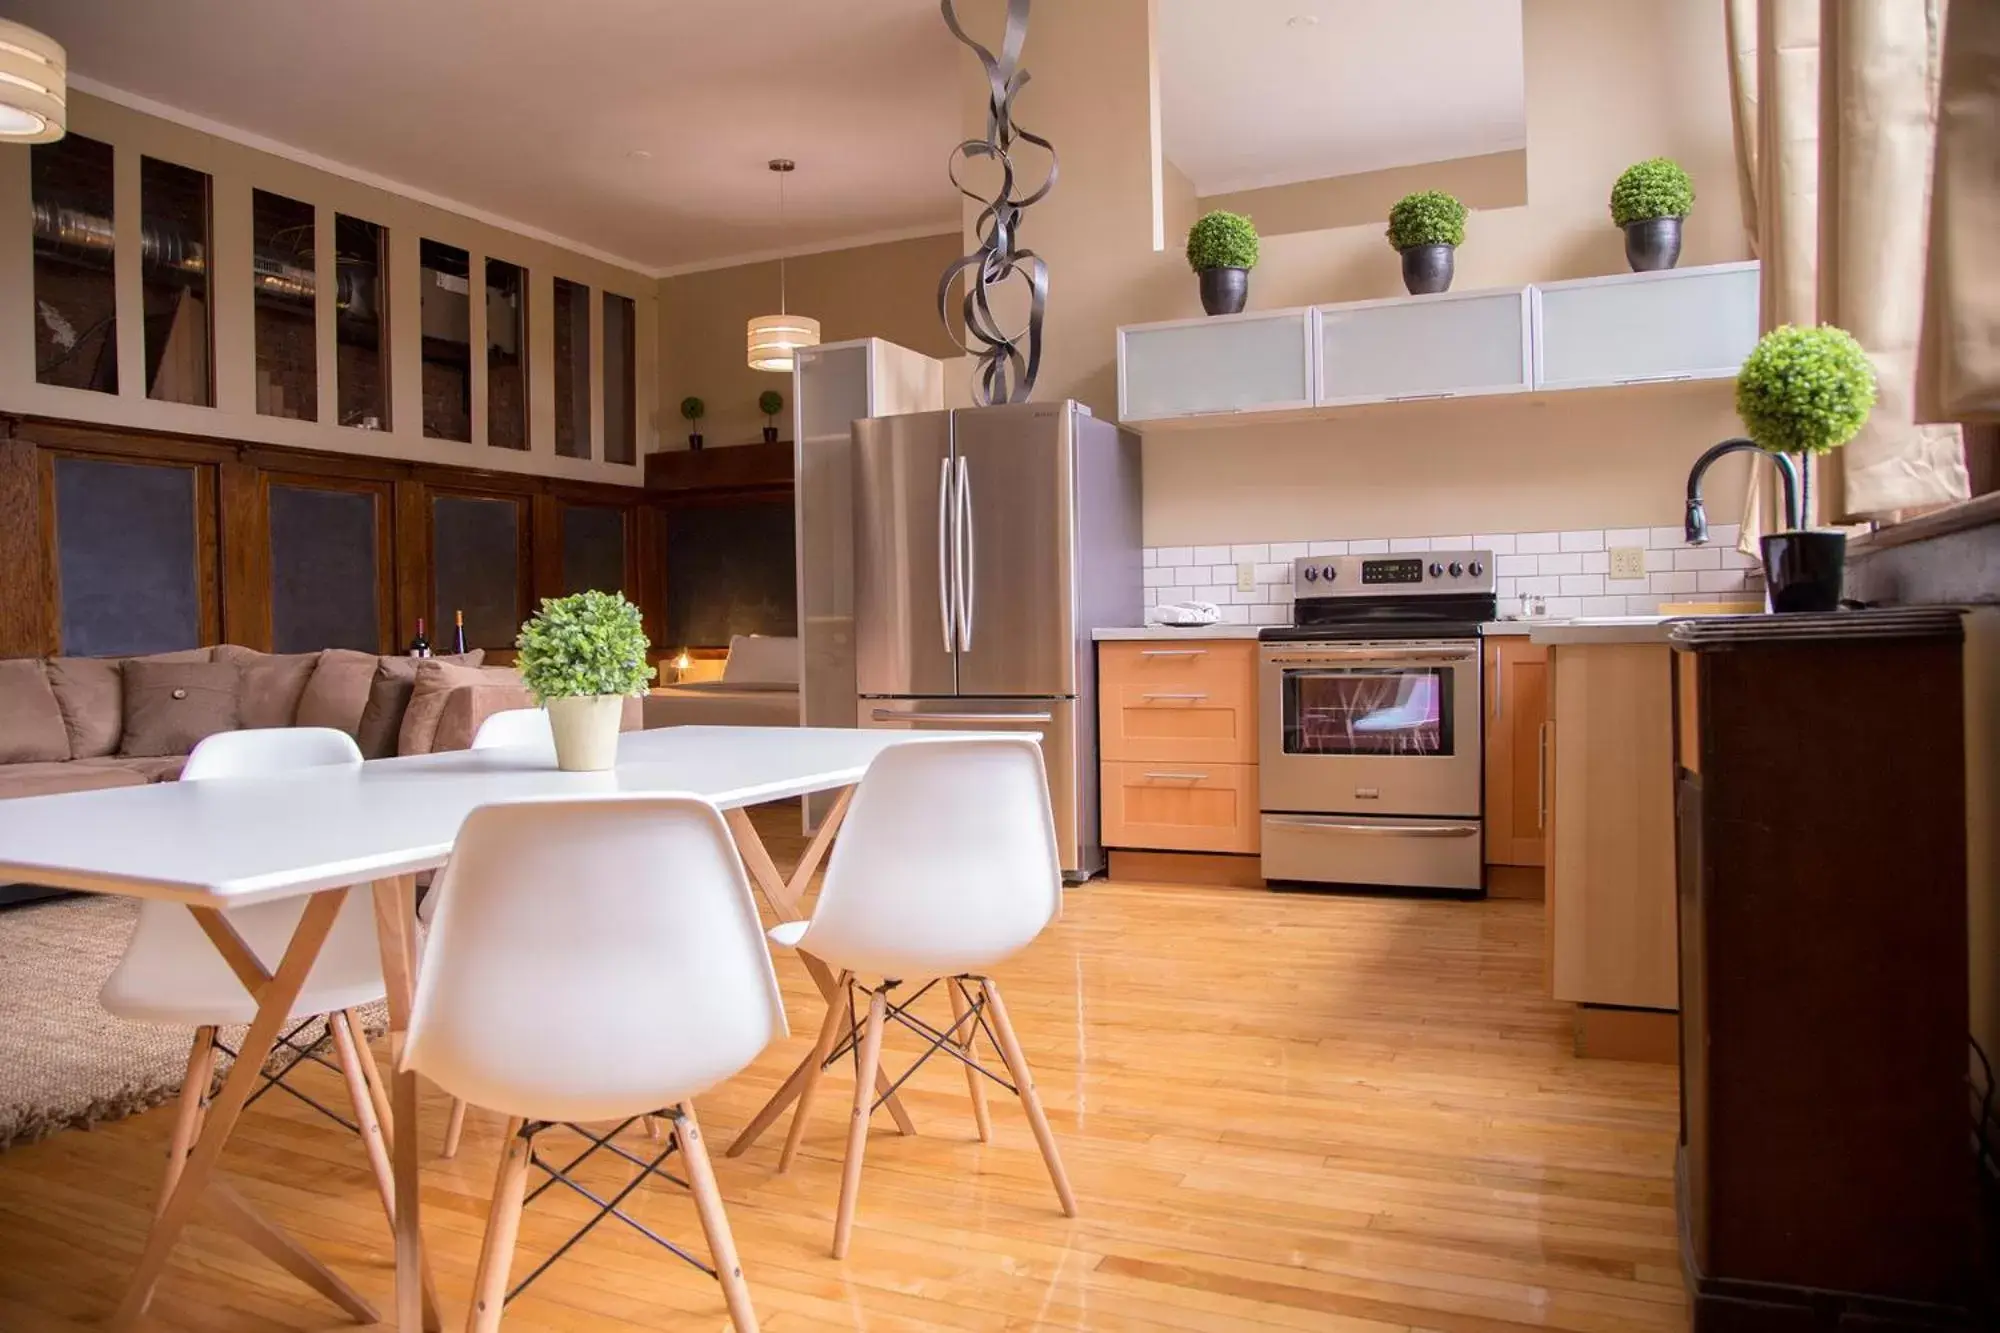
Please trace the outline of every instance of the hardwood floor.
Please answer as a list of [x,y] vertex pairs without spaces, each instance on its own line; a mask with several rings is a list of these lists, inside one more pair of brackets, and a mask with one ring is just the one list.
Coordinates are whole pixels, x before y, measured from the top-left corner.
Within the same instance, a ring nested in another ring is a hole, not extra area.
[[[845,1063],[829,1070],[793,1170],[775,1175],[785,1120],[740,1159],[720,1152],[812,1043],[823,1009],[796,959],[779,958],[793,1034],[745,1073],[696,1101],[764,1330],[1238,1330],[1682,1330],[1688,1323],[1675,1250],[1671,1171],[1677,1105],[1672,1068],[1574,1059],[1568,1008],[1544,1000],[1541,905],[1342,897],[1103,882],[1069,892],[1062,921],[1000,976],[1082,1209],[1064,1220],[1018,1102],[993,1088],[993,1142],[979,1145],[961,1065],[934,1059],[904,1090],[920,1133],[903,1139],[877,1114],[849,1259],[828,1259],[853,1076]],[[113,1308],[144,1240],[174,1119],[171,1107],[0,1155],[0,1328],[13,1333],[99,1323]],[[223,1160],[231,1181],[384,1309],[393,1308],[391,1243],[361,1146],[300,1104],[274,1096],[247,1114]],[[508,1307],[508,1329],[570,1332],[727,1328],[716,1284],[608,1220]],[[208,1333],[256,1329],[337,1330],[355,1325],[203,1218],[175,1256],[144,1328]],[[456,1161],[437,1159],[448,1102],[433,1090],[425,1101],[424,1217],[449,1329],[463,1319],[502,1127],[497,1116],[473,1110]],[[590,1212],[558,1188],[531,1205],[522,1224],[517,1282]],[[681,1190],[651,1185],[629,1200],[634,1216],[705,1257],[693,1204]],[[758,817],[781,865],[799,854],[790,808]],[[917,1050],[907,1030],[885,1042],[885,1064],[898,1071]],[[584,1178],[610,1186],[622,1169]]]

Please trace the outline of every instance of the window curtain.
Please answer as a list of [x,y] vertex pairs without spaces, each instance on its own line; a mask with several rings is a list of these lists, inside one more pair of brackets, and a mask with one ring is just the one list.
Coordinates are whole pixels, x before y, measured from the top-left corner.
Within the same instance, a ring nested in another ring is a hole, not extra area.
[[1926,314],[1918,372],[1918,420],[2000,423],[2000,128],[2000,5],[1990,0],[1962,0],[1950,7],[1944,34],[1933,191]]

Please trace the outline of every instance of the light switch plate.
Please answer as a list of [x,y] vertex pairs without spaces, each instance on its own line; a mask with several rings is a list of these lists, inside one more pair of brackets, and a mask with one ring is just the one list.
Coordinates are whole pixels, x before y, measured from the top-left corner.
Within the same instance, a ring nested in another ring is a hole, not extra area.
[[1622,580],[1644,579],[1646,575],[1644,549],[1639,547],[1613,547],[1609,553],[1609,578]]
[[1240,592],[1251,592],[1255,590],[1255,565],[1251,562],[1239,562],[1236,567],[1236,590]]

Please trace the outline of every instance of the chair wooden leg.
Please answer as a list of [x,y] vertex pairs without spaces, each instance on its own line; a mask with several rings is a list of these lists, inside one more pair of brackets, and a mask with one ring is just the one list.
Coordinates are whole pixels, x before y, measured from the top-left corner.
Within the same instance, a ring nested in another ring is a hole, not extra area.
[[663,1136],[658,1122],[658,1118],[652,1115],[645,1115],[643,1119],[644,1129],[649,1140],[660,1141]]
[[992,1026],[1055,1188],[1065,1217],[1077,1217],[1078,1211],[1074,1195],[1061,1160],[1057,1144],[1033,1085],[1032,1076],[996,983],[983,978],[982,985],[993,1021]]
[[827,1011],[812,1051],[804,1067],[805,1072],[793,1110],[793,1116],[781,1154],[778,1170],[780,1175],[789,1170],[801,1143],[812,1100],[825,1065],[841,1027],[846,1010],[845,1000],[852,977],[851,972],[843,972],[838,981],[835,995],[827,999]]
[[522,1124],[517,1120],[509,1120],[474,1281],[474,1292],[467,1319],[467,1333],[495,1333],[500,1327],[523,1206],[529,1165],[530,1143],[518,1133]]
[[[982,1143],[990,1142],[991,1136],[990,1114],[987,1102],[984,1076],[968,1065],[963,1067],[973,1108],[978,1137]],[[946,983],[951,1002],[954,1026],[963,1022],[969,1007],[961,990],[959,980],[951,977]],[[974,1038],[978,1030],[976,1022],[964,1030],[963,1036],[956,1044],[969,1059],[973,1054]]]
[[203,1108],[207,1098],[212,1077],[216,1029],[213,1025],[198,1028],[192,1042],[169,1152],[165,1179],[156,1210],[156,1216],[164,1211],[184,1168],[188,1156],[199,1135]]
[[868,1014],[860,1048],[860,1067],[857,1074],[851,1123],[844,1167],[832,1254],[835,1259],[844,1259],[848,1251],[858,1194],[881,1049],[887,1002],[883,990],[871,991]]
[[441,1155],[445,1159],[455,1158],[459,1150],[466,1113],[466,1104],[462,1099],[454,1097],[451,1104]]
[[393,1232],[395,1217],[395,1183],[390,1156],[360,1064],[356,1048],[357,1038],[345,1012],[327,1015],[327,1024],[335,1047],[337,1059],[347,1087],[350,1102],[387,1219]]
[[691,1102],[682,1102],[674,1119],[674,1130],[686,1166],[691,1191],[736,1333],[756,1333],[759,1327],[716,1180]]
[[346,1013],[350,1030],[353,1036],[368,1092],[375,1109],[376,1118],[382,1129],[384,1143],[393,1154],[394,1138],[389,1096],[371,1047],[364,1022],[358,1009],[348,1009]]

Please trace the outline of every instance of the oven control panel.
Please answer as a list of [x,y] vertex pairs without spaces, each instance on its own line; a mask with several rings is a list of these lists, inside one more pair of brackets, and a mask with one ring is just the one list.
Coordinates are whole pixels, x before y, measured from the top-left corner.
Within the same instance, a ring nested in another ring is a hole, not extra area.
[[1492,552],[1481,550],[1442,550],[1425,552],[1311,557],[1301,557],[1294,560],[1293,585],[1294,598],[1490,593],[1496,588]]

